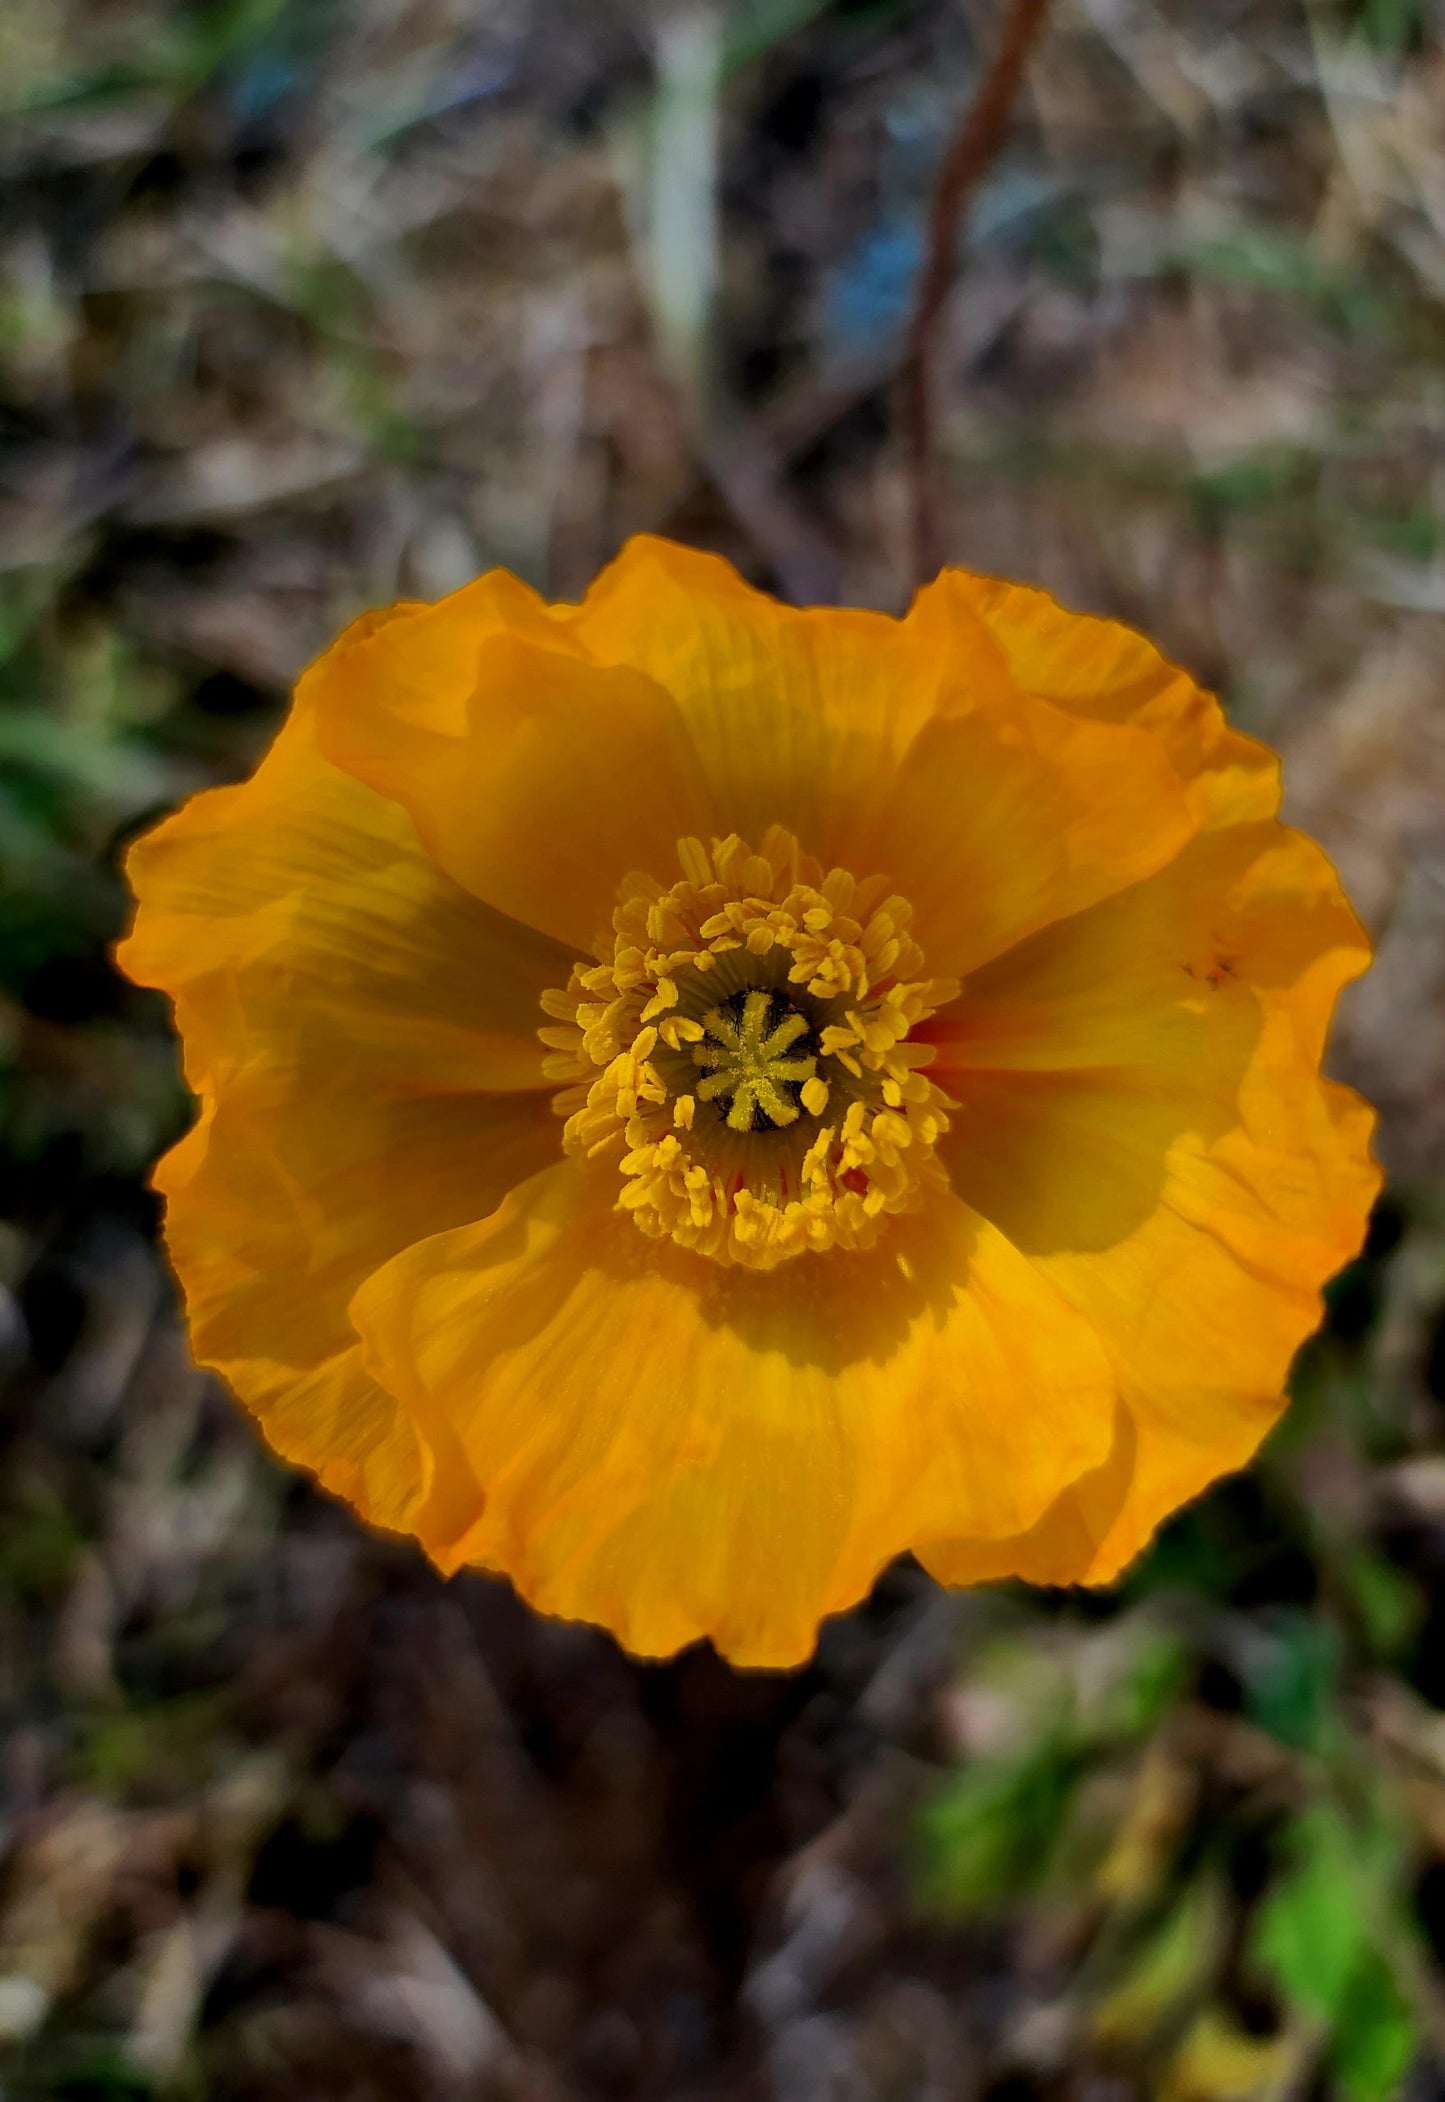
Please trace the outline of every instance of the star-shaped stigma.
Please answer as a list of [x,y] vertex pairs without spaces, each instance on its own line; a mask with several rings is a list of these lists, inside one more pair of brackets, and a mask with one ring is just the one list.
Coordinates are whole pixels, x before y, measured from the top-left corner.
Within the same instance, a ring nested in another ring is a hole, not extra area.
[[[693,1047],[693,1060],[709,1074],[697,1087],[696,1096],[703,1101],[719,1099],[729,1104],[725,1121],[732,1130],[743,1133],[764,1125],[783,1128],[798,1118],[800,1091],[806,1108],[810,1090],[821,1094],[820,1110],[827,1098],[827,1089],[816,1078],[816,1058],[808,1051],[789,1057],[787,1052],[810,1033],[807,1018],[779,996],[755,989],[709,1011],[702,1019],[707,1038]],[[784,1010],[775,1023],[775,1008]]]

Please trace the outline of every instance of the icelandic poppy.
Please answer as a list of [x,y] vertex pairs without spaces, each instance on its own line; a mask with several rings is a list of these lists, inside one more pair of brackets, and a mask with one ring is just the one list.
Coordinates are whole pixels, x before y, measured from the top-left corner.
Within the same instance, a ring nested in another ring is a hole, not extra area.
[[1334,996],[1367,962],[1367,944],[1321,851],[1277,820],[1277,762],[1144,639],[1114,622],[1067,613],[1041,591],[947,570],[903,617],[778,605],[714,557],[639,538],[576,605],[551,605],[501,571],[434,605],[405,603],[360,619],[302,676],[287,723],[251,781],[198,795],[130,850],[138,910],[123,967],[171,996],[199,1117],[155,1174],[197,1357],[222,1372],[275,1445],[378,1526],[415,1534],[438,1567],[503,1570],[541,1611],[605,1624],[636,1654],[660,1657],[703,1635],[738,1664],[786,1666],[905,1549],[949,1585],[1005,1577],[1094,1585],[1117,1575],[1173,1509],[1250,1456],[1280,1412],[1291,1355],[1318,1321],[1321,1283],[1356,1249],[1376,1186],[1368,1108],[1318,1070]]

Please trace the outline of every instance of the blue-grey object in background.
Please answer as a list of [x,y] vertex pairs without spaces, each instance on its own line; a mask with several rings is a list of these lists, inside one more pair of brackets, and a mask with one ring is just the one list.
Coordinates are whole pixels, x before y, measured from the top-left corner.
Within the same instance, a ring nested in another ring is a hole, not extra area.
[[[823,345],[826,355],[850,357],[880,352],[902,335],[912,303],[923,251],[922,202],[910,202],[870,228],[827,279],[823,303]],[[1004,169],[986,184],[978,196],[967,235],[967,245],[974,250],[996,243],[1017,244],[1041,214],[1057,203],[1063,192],[1057,180],[1036,170]]]

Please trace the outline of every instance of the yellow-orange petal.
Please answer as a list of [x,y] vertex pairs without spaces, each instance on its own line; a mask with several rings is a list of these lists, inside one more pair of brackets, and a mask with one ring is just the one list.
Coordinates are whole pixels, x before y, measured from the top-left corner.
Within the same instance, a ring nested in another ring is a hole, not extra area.
[[855,1602],[892,1554],[955,1526],[983,1539],[1025,1530],[1073,1480],[1104,1459],[1113,1435],[1113,1378],[1094,1333],[992,1227],[944,1192],[928,1212],[900,1221],[886,1248],[760,1272],[707,1265],[669,1243],[650,1243],[614,1211],[611,1183],[569,1161],[514,1191],[491,1218],[404,1251],[359,1290],[351,1310],[372,1373],[402,1401],[453,1481],[465,1473],[471,1498],[455,1501],[452,1533],[422,1529],[424,1544],[445,1569],[470,1561],[505,1570],[541,1610],[606,1624],[638,1655],[664,1655],[705,1634],[737,1664],[789,1666],[810,1654],[819,1617]]
[[562,618],[549,618],[540,601],[501,592],[485,579],[435,606],[408,610],[406,621],[344,636],[305,673],[297,698],[316,711],[322,748],[332,761],[406,809],[436,864],[472,895],[583,954],[607,928],[620,880],[633,869],[672,872],[679,836],[713,834],[721,822],[673,699],[638,669],[591,662]]
[[1041,925],[1081,909],[1166,863],[1196,828],[1174,762],[1153,728],[1086,718],[1022,688],[1003,649],[965,593],[932,587],[903,621],[855,609],[794,609],[750,587],[721,559],[644,537],[630,542],[574,615],[559,608],[559,620],[600,660],[639,665],[674,697],[726,825],[754,838],[775,822],[795,833],[826,864],[883,869],[915,908],[915,930],[935,970],[962,975]]
[[1044,590],[959,570],[947,570],[920,594],[910,619],[946,634],[960,616],[982,621],[1005,656],[1011,676],[1022,689],[1094,722],[1128,723],[1161,739],[1200,824],[1244,822],[1273,816],[1279,804],[1279,768],[1275,753],[1227,724],[1217,700],[1136,631],[1119,622],[1066,610]]
[[129,976],[174,998],[192,1085],[213,1068],[244,1057],[247,1038],[290,1040],[305,1032],[320,1059],[334,1059],[339,1082],[386,1084],[400,1074],[411,1089],[540,1087],[544,1082],[536,1031],[539,993],[569,967],[571,953],[468,896],[434,867],[405,812],[326,761],[317,748],[314,716],[303,694],[255,776],[241,785],[202,792],[131,845],[125,869],[138,906],[116,959]]
[[[959,1104],[941,1151],[958,1190],[996,1222],[1095,1326],[1115,1359],[1134,1429],[1128,1483],[1111,1509],[1117,1478],[1100,1479],[1088,1510],[1071,1495],[1018,1550],[1013,1571],[1031,1576],[1076,1554],[1073,1580],[1103,1581],[1141,1549],[1161,1519],[1218,1475],[1244,1463],[1281,1411],[1290,1359],[1319,1319],[1321,1285],[1357,1249],[1379,1178],[1369,1153],[1370,1112],[1349,1093],[1318,1078],[1319,1049],[1336,990],[1368,960],[1361,935],[1319,850],[1273,822],[1202,835],[1171,869],[1003,959],[971,987],[970,1011],[948,1030],[936,1069]],[[967,1543],[930,1564],[939,1569],[968,1562]]]
[[432,1484],[431,1451],[418,1443],[403,1411],[363,1370],[346,1309],[356,1283],[406,1244],[495,1203],[512,1180],[530,1173],[556,1149],[555,1123],[544,1094],[445,1095],[369,1102],[337,1089],[323,1112],[303,1070],[298,1091],[283,1064],[261,1060],[205,1093],[199,1123],[157,1167],[154,1184],[166,1200],[164,1242],[182,1291],[195,1357],[221,1372],[256,1415],[266,1438],[284,1458],[311,1468],[375,1524],[413,1525]]
[[351,1504],[368,1523],[390,1531],[409,1532],[427,1502],[432,1473],[429,1454],[417,1438],[407,1415],[367,1371],[354,1341],[305,1369],[257,1357],[226,1361],[216,1367],[253,1416],[269,1445],[283,1460],[312,1472],[324,1488]]
[[[776,822],[792,832],[825,864],[853,865],[856,820],[872,803],[917,732],[930,720],[948,683],[951,666],[917,646],[905,624],[876,612],[851,608],[797,609],[749,585],[724,558],[639,535],[601,572],[580,608],[557,608],[558,621],[599,664],[635,666],[672,697],[687,727],[725,830],[758,840]],[[973,621],[971,668],[975,678],[1004,679],[1006,667],[981,620]]]
[[1179,782],[1159,740],[1135,728],[1094,725],[1018,691],[999,697],[969,692],[922,727],[890,778],[876,783],[871,809],[855,820],[855,853],[864,865],[885,867],[914,907],[914,929],[933,969],[963,978],[1041,928],[1078,913],[1164,867],[1196,830]]
[[1289,1008],[1304,1055],[1318,1066],[1333,1005],[1343,985],[1368,967],[1369,944],[1328,860],[1312,842],[1274,819],[1202,833],[1169,869],[1065,923],[1042,931],[972,976],[966,998],[922,1026],[920,1034],[936,1045],[938,1076],[993,1070],[1028,1072],[1135,1071],[1154,1084],[1205,1092],[1228,1116],[1234,1087],[1259,1029],[1260,1002]]
[[300,706],[250,783],[201,795],[132,846],[127,866],[140,903],[118,958],[134,978],[168,992],[175,1002],[189,1080],[201,1098],[198,1121],[154,1175],[166,1202],[165,1241],[185,1298],[196,1356],[224,1371],[284,1456],[310,1467],[378,1524],[403,1525],[426,1491],[428,1458],[403,1415],[361,1368],[345,1308],[356,1283],[406,1242],[488,1209],[509,1183],[556,1152],[556,1126],[535,1033],[540,990],[566,968],[565,952],[462,893],[428,862],[404,813],[319,757],[308,712]]
[[942,1584],[961,1588],[1018,1578],[1036,1585],[1067,1586],[1079,1583],[1095,1563],[1099,1547],[1117,1523],[1133,1487],[1138,1461],[1139,1435],[1133,1414],[1121,1398],[1116,1406],[1113,1441],[1104,1460],[1063,1491],[1028,1531],[1005,1540],[950,1539],[920,1543],[915,1551],[920,1564]]

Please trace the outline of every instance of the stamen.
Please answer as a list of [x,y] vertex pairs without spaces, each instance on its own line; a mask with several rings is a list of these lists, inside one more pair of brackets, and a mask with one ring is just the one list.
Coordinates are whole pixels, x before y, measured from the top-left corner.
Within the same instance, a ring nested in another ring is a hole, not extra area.
[[943,1177],[933,1149],[948,1126],[948,1098],[923,1075],[935,1052],[909,1034],[960,990],[955,981],[925,978],[923,954],[910,934],[911,908],[879,875],[862,880],[807,858],[792,834],[772,826],[755,849],[739,837],[678,843],[682,878],[668,889],[648,874],[626,879],[614,914],[611,950],[575,966],[567,989],[544,995],[545,1076],[556,1081],[568,1152],[585,1157],[615,1156],[621,1177],[617,1203],[639,1228],[718,1261],[766,1269],[800,1254],[869,1247],[892,1215],[914,1207],[926,1183]]

